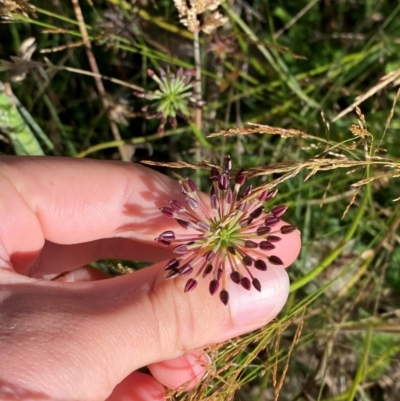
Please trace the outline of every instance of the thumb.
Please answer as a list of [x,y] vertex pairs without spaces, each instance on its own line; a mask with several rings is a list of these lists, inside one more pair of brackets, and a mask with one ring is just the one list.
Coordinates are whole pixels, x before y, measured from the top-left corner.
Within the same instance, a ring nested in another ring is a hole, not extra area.
[[[289,282],[286,270],[274,265],[259,277],[263,291],[249,291],[231,282],[226,282],[226,288],[230,294],[230,300],[227,306],[223,305],[217,296],[210,296],[207,281],[200,282],[197,288],[189,293],[184,293],[185,279],[165,280],[164,264],[155,265],[122,278],[118,284],[119,297],[125,298],[124,306],[118,304],[117,297],[112,297],[108,290],[103,291],[104,299],[114,299],[116,309],[112,316],[105,316],[102,323],[97,322],[97,330],[105,329],[104,334],[96,334],[97,339],[102,338],[110,344],[110,339],[119,349],[112,347],[109,354],[104,356],[116,377],[112,379],[116,384],[131,372],[143,366],[149,366],[154,377],[169,388],[190,387],[202,377],[204,372],[204,360],[198,360],[198,350],[256,329],[268,323],[278,314],[287,300],[289,289]],[[107,280],[115,285],[117,280]],[[123,343],[126,347],[121,349]]]
[[[261,283],[266,290],[262,293],[255,291],[247,291],[242,287],[229,284],[227,288],[231,295],[231,301],[226,307],[219,302],[218,297],[210,297],[206,285],[201,285],[185,299],[177,291],[183,291],[184,284],[171,285],[166,283],[163,298],[153,304],[155,314],[160,316],[158,320],[149,322],[149,326],[153,324],[156,335],[155,339],[145,336],[148,340],[146,349],[142,349],[142,356],[147,355],[148,359],[146,363],[155,379],[170,389],[177,389],[190,390],[200,381],[207,371],[207,367],[211,362],[205,353],[193,351],[255,329],[267,323],[274,318],[283,306],[287,298],[289,286],[287,273],[284,269],[273,267],[260,279]],[[133,386],[125,379],[118,388],[123,396],[133,395],[138,399],[142,399],[135,393],[139,388],[146,393],[145,400],[156,399],[152,394],[157,390],[159,384],[147,377],[150,384],[144,389],[137,385]],[[152,354],[156,344],[164,344],[160,354]],[[151,364],[153,359],[162,360]],[[170,291],[173,299],[169,298]]]
[[[152,371],[164,382],[168,381],[161,364],[157,374],[157,362],[173,359],[260,327],[275,317],[284,304],[288,296],[289,284],[287,273],[281,266],[270,266],[267,270],[256,275],[264,289],[260,292],[254,290],[248,291],[227,279],[226,288],[231,293],[228,305],[223,305],[217,296],[210,296],[207,280],[201,280],[195,290],[184,294],[185,278],[165,280],[164,262],[127,275],[93,282],[52,282],[37,280],[6,272],[0,272],[0,279],[4,282],[2,304],[6,313],[2,318],[3,328],[9,327],[13,335],[5,335],[0,343],[0,352],[5,363],[0,366],[0,377],[17,387],[23,382],[24,392],[45,394],[52,399],[77,399],[82,400],[105,399],[119,383],[133,371],[143,366],[153,364]],[[290,264],[298,254],[300,244],[297,231],[284,237],[294,243],[281,254],[285,265]],[[2,274],[11,276],[1,278]]]

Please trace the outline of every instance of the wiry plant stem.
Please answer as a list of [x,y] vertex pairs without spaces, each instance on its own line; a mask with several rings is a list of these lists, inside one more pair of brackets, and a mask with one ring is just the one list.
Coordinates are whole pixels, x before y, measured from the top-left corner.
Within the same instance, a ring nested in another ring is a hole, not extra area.
[[[87,55],[88,59],[91,69],[94,74],[95,83],[103,104],[103,106],[107,113],[109,123],[113,136],[116,141],[121,141],[121,137],[118,128],[116,124],[112,119],[110,115],[110,105],[107,96],[105,88],[103,84],[98,66],[95,58],[93,52],[91,44],[81,9],[78,0],[71,0],[73,5],[74,11],[76,17],[86,50]],[[124,161],[128,161],[129,159],[123,144],[118,146],[118,147],[121,158]]]
[[[193,45],[194,43],[194,51],[195,73],[195,78],[196,80],[195,85],[195,89],[196,95],[198,102],[202,102],[202,94],[201,71],[201,56],[199,38],[199,30],[197,29],[193,32],[194,38]],[[196,108],[195,113],[195,123],[198,131],[202,136],[202,108]],[[202,159],[200,142],[196,139],[195,148],[195,153],[196,161],[200,161]]]

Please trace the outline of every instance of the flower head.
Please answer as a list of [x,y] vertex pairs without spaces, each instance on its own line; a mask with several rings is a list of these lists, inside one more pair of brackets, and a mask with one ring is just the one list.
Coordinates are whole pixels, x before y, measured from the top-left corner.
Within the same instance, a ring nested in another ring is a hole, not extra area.
[[[226,305],[230,295],[226,289],[226,280],[231,280],[249,291],[252,287],[261,292],[261,283],[254,275],[254,268],[261,271],[266,271],[269,265],[283,265],[282,259],[270,253],[275,249],[275,243],[280,241],[283,235],[293,232],[297,228],[291,225],[280,225],[280,229],[274,229],[278,224],[287,207],[283,205],[273,207],[269,212],[265,212],[263,204],[271,200],[276,195],[277,190],[263,191],[254,196],[251,185],[241,190],[246,180],[245,172],[241,168],[232,178],[231,174],[232,166],[231,158],[227,156],[221,169],[212,168],[210,174],[212,185],[210,196],[210,208],[205,205],[193,181],[189,179],[180,182],[181,191],[185,196],[185,205],[177,200],[169,200],[169,206],[160,208],[161,213],[166,217],[174,219],[182,227],[192,232],[185,234],[179,234],[172,230],[163,231],[155,240],[166,246],[172,246],[176,257],[168,261],[165,267],[168,279],[180,276],[190,276],[183,291],[188,292],[196,288],[199,278],[209,278],[209,291],[212,296],[219,291],[219,299]],[[229,182],[233,179],[234,183],[232,189]]]
[[139,92],[135,92],[136,96],[145,98],[150,100],[154,103],[145,106],[141,109],[146,113],[146,119],[151,119],[155,118],[161,121],[157,132],[161,135],[164,131],[164,126],[168,121],[174,129],[177,125],[177,121],[176,117],[179,116],[187,120],[191,118],[191,114],[190,107],[202,107],[204,102],[198,100],[195,94],[194,82],[191,80],[195,75],[195,70],[186,70],[179,68],[176,74],[164,70],[160,68],[158,76],[152,69],[147,70],[148,75],[158,84],[159,88],[153,92],[147,93]]

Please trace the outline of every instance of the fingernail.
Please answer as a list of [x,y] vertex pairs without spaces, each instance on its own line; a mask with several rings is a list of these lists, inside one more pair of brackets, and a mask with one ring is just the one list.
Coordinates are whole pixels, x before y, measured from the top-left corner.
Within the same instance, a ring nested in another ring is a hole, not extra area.
[[283,307],[287,300],[289,288],[289,281],[288,276],[285,270],[278,266],[270,266],[266,272],[256,272],[257,278],[261,284],[261,293],[254,288],[247,290],[240,286],[230,281],[228,290],[229,294],[229,305],[234,326],[228,336],[236,336],[248,331],[256,329],[264,325],[274,318]]

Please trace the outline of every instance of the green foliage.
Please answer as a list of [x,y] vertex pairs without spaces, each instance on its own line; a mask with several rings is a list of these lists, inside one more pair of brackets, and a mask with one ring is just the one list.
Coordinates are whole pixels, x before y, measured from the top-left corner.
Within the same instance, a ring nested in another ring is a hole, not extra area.
[[[250,400],[284,400],[374,400],[376,389],[390,397],[382,377],[394,381],[400,351],[397,344],[400,277],[399,229],[400,215],[399,199],[400,149],[399,123],[400,45],[400,3],[380,1],[319,1],[309,0],[226,2],[218,9],[230,21],[211,35],[194,35],[183,26],[172,1],[156,2],[117,0],[80,1],[92,53],[83,45],[85,39],[70,0],[34,1],[37,17],[14,14],[15,23],[0,25],[0,57],[4,71],[0,81],[13,91],[0,91],[0,153],[5,154],[55,154],[106,159],[121,158],[120,147],[125,144],[135,150],[133,161],[149,159],[164,163],[179,160],[195,164],[204,159],[219,165],[228,152],[236,164],[249,168],[259,185],[278,185],[280,191],[275,204],[287,203],[289,222],[300,227],[304,249],[299,260],[288,270],[292,281],[290,298],[279,319],[257,332],[218,347],[213,354],[216,369],[193,391],[180,397],[185,400],[227,400],[235,398]],[[180,67],[197,73],[192,85],[175,88],[174,97],[169,99],[158,72],[163,70],[177,75]],[[157,122],[147,119],[142,108],[147,100],[134,95],[160,90],[151,102],[165,118],[175,118],[172,128],[159,135]],[[38,50],[28,59],[15,59],[25,39],[35,37]],[[100,93],[90,57],[96,61],[106,93]],[[200,187],[207,182],[204,171],[188,172]],[[26,77],[21,83],[11,79],[22,67]],[[192,97],[201,107],[189,108],[186,97]],[[116,124],[119,137],[110,129],[110,122]],[[223,131],[220,136],[206,137],[209,133]],[[157,72],[148,80],[148,70]],[[175,112],[180,109],[185,119]],[[354,112],[357,104],[362,111]]]

